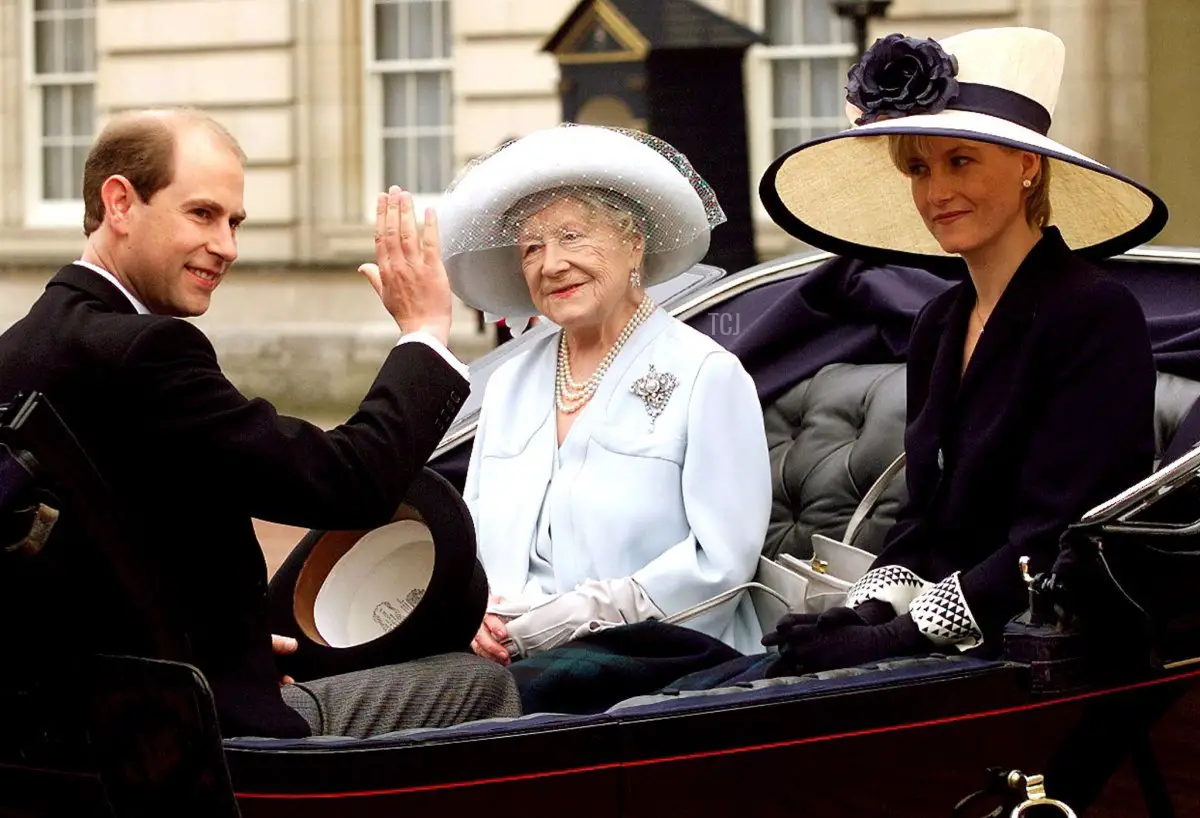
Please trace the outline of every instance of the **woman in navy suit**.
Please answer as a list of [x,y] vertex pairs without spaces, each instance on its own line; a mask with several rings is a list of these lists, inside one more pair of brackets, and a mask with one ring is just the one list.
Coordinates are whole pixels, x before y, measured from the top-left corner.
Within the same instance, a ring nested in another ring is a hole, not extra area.
[[1028,604],[1019,559],[1027,555],[1031,573],[1051,569],[1063,531],[1087,511],[1147,475],[1153,467],[1155,370],[1145,318],[1135,297],[1088,262],[1147,241],[1166,224],[1166,208],[1152,192],[1047,137],[1062,71],[1064,44],[1048,32],[1023,27],[972,31],[938,42],[892,35],[876,42],[848,77],[852,129],[802,146],[777,159],[761,183],[766,207],[780,224],[803,240],[841,254],[925,266],[965,262],[969,277],[924,306],[909,343],[906,448],[908,499],[871,570],[850,589],[845,605],[821,615],[789,615],[762,642],[781,648],[767,675],[789,675],[938,650],[998,654],[1003,625]]

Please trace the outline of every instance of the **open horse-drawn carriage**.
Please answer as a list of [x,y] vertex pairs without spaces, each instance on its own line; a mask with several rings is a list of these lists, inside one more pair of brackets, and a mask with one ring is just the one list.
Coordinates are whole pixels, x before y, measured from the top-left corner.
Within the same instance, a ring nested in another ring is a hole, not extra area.
[[[1039,779],[1008,778],[1011,771],[1045,776],[1045,792],[1088,816],[1200,814],[1200,778],[1192,761],[1200,729],[1200,600],[1192,585],[1200,552],[1200,419],[1192,411],[1200,392],[1200,252],[1142,249],[1105,262],[1140,298],[1150,321],[1159,368],[1157,423],[1160,466],[1155,475],[1087,515],[1064,539],[1086,566],[1072,582],[1030,577],[1031,610],[1009,624],[1001,658],[936,655],[695,692],[666,692],[634,698],[590,716],[545,713],[360,739],[223,738],[203,675],[186,663],[154,658],[72,656],[67,635],[59,664],[43,673],[0,673],[5,725],[0,731],[0,815],[196,815],[215,816],[522,815],[541,810],[569,810],[574,816],[829,815],[947,816],[971,793],[958,814],[977,815],[1041,792]],[[821,254],[804,254],[729,275],[701,266],[652,292],[661,305],[737,353],[759,386],[772,458],[775,504],[763,555],[770,563],[811,562],[813,534],[845,539],[869,552],[877,548],[903,497],[904,354],[908,328],[920,305],[951,283],[920,270],[874,266]],[[39,481],[55,489],[64,513],[95,524],[97,542],[120,552],[120,527],[108,518],[93,475],[45,401],[30,395],[0,418],[0,507],[5,545],[26,541],[37,520],[22,499]],[[461,488],[483,388],[496,365],[548,328],[542,325],[472,365],[472,395],[429,466]],[[5,560],[37,558],[6,551]]]

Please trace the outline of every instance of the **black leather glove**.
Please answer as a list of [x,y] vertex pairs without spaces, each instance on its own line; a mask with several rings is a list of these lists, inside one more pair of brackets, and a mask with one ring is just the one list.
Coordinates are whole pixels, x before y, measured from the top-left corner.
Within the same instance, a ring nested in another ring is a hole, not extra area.
[[[857,665],[889,658],[918,654],[932,649],[934,645],[922,635],[910,615],[904,614],[882,624],[853,624],[843,621],[833,627],[822,627],[819,619],[816,625],[794,630],[791,639],[781,644],[780,657],[767,668],[767,678],[814,672]],[[848,620],[853,611],[844,608],[835,616],[840,620]]]
[[780,619],[776,626],[776,630],[763,636],[760,643],[766,646],[781,646],[815,628],[825,630],[850,625],[871,625],[882,624],[895,618],[895,610],[890,603],[872,599],[864,602],[854,608],[836,607],[819,614],[787,614]]

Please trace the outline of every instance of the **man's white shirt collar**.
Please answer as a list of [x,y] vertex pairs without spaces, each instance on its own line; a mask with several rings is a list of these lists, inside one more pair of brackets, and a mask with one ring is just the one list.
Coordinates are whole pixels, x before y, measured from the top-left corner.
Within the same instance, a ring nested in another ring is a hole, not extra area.
[[106,270],[98,266],[82,260],[77,260],[73,263],[98,273],[121,291],[131,303],[139,314],[149,314],[150,312],[133,294],[128,291],[116,277]]

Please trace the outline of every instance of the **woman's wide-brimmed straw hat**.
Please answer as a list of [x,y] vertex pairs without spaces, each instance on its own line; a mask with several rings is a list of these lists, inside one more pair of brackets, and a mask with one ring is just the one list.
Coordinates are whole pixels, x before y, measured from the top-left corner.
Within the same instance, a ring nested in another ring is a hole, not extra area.
[[633,130],[567,123],[512,140],[470,163],[449,187],[438,213],[443,258],[453,291],[465,304],[502,318],[526,318],[536,315],[516,250],[521,211],[532,203],[546,205],[557,194],[585,191],[634,215],[644,239],[642,280],[645,287],[670,279],[699,262],[708,251],[711,229],[726,220],[714,194],[683,154],[661,139]]
[[796,146],[776,159],[761,178],[760,196],[771,217],[790,234],[824,250],[866,259],[920,265],[948,257],[928,231],[913,203],[910,180],[896,168],[890,157],[888,136],[909,134],[977,140],[1034,152],[1052,160],[1048,191],[1053,223],[1071,248],[1087,258],[1104,258],[1150,240],[1167,222],[1166,205],[1148,188],[1048,137],[1064,66],[1065,47],[1057,35],[1038,29],[1013,27],[974,30],[938,41],[893,35],[877,40],[848,75],[847,115],[853,124],[849,129]]

